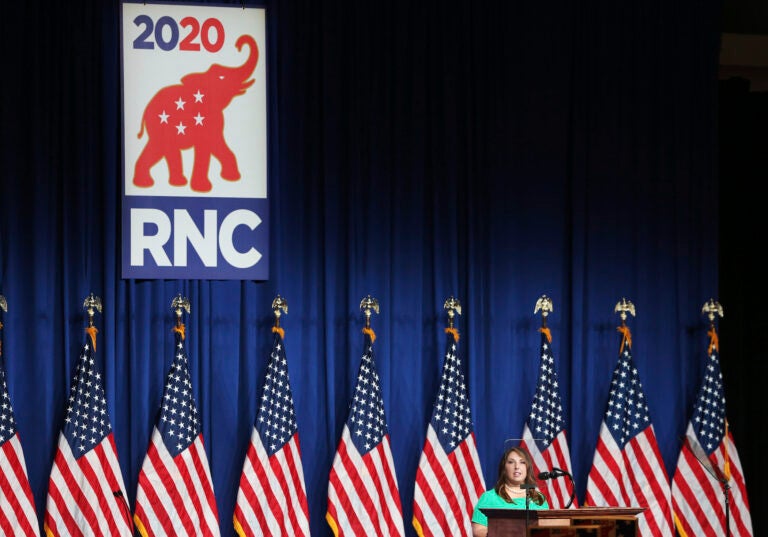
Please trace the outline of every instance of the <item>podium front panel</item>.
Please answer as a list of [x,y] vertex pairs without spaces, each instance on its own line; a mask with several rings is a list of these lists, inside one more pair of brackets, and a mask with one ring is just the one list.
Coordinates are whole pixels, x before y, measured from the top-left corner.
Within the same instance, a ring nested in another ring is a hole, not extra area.
[[[488,517],[488,537],[524,537],[586,535],[597,537],[637,537],[636,516],[645,508],[600,508],[588,507],[579,509],[559,510],[526,510],[495,508],[484,508],[480,510]],[[561,533],[530,533],[534,530],[541,532],[557,530]],[[583,529],[582,533],[572,533],[579,531]]]

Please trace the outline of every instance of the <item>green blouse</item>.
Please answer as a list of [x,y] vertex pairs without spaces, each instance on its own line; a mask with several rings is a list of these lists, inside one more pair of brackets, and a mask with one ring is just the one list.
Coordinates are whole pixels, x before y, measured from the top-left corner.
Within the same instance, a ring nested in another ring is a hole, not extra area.
[[[481,508],[495,508],[518,509],[525,509],[525,498],[515,499],[509,502],[499,496],[495,490],[491,489],[483,493],[476,504],[472,516],[472,522],[486,526],[488,525],[487,516],[480,511]],[[534,510],[549,509],[546,499],[541,505],[529,500],[528,505],[529,509]]]

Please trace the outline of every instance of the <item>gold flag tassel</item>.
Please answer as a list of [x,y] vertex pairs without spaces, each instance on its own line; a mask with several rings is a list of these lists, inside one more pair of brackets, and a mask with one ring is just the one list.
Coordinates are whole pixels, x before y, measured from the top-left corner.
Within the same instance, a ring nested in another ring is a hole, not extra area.
[[371,339],[371,343],[375,342],[376,336],[375,332],[369,327],[364,327],[362,330],[363,333],[368,335]]
[[94,352],[96,351],[96,338],[98,331],[98,329],[94,326],[90,326],[85,329],[85,330],[88,335],[91,339]]
[[712,354],[713,350],[719,352],[719,339],[714,326],[711,326],[710,330],[706,333],[710,336],[710,344],[708,350],[708,356]]
[[618,332],[622,333],[622,339],[620,347],[620,355],[624,350],[625,342],[631,349],[631,333],[630,329],[626,324],[622,323],[622,326],[616,328]]
[[186,340],[185,339],[185,325],[179,320],[176,325],[172,329],[174,333],[178,333],[179,334],[182,341]]

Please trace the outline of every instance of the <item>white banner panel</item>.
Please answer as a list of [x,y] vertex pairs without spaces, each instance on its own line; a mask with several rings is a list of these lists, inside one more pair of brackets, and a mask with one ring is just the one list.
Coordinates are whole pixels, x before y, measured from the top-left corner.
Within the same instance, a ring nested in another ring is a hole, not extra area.
[[123,2],[121,11],[123,143],[122,250],[122,278],[205,279],[240,279],[263,280],[268,279],[267,116],[266,14],[262,7],[162,4]]

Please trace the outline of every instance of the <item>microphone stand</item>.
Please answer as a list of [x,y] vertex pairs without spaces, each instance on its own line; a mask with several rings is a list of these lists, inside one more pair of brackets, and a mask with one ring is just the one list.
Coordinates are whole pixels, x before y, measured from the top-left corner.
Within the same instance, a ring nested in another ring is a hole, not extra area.
[[524,483],[520,485],[521,489],[525,490],[525,535],[528,535],[529,521],[529,515],[530,511],[529,507],[530,497],[528,491],[536,488],[536,484],[526,484]]
[[[729,494],[730,486],[728,481],[717,468],[713,467],[704,453],[697,453],[701,448],[699,450],[695,449],[696,444],[688,438],[686,436],[685,441],[689,446],[691,452],[704,469],[717,481],[721,484],[724,496],[725,523],[726,533],[726,537],[730,537],[731,535],[730,527],[729,500]],[[700,457],[705,457],[705,460],[704,460]]]
[[729,512],[729,494],[730,486],[727,480],[724,479],[720,481],[723,487],[724,500],[725,504],[725,517],[726,533],[726,537],[730,537],[731,533],[730,531]]
[[570,499],[563,509],[568,509],[572,504],[575,498],[576,493],[575,490],[575,484],[572,475],[568,472],[557,467],[553,467],[551,472],[543,472],[539,474],[539,479],[553,479],[558,477],[567,476],[569,479],[571,485],[570,490]]
[[575,484],[572,475],[568,472],[564,470],[557,468],[553,468],[553,470],[557,470],[563,475],[568,476],[571,486],[571,493],[570,498],[568,502],[563,509],[569,509],[572,504],[575,498]]

